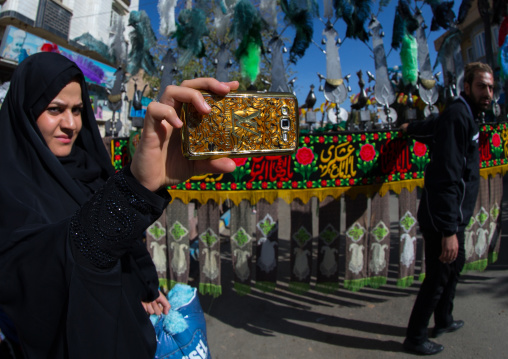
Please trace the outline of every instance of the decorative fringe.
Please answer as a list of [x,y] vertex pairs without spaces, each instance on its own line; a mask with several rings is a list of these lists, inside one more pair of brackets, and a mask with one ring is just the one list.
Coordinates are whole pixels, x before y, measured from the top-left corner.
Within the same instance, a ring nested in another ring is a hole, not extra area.
[[271,282],[261,281],[257,281],[255,285],[257,289],[258,289],[264,292],[272,292],[275,290],[276,284],[277,283]]
[[211,295],[215,298],[222,294],[222,287],[219,285],[217,285],[209,283],[200,283],[199,286],[199,292],[204,295],[207,294]]
[[131,51],[130,49],[127,71],[133,76],[137,74],[142,67],[146,73],[153,76],[157,73],[157,68],[150,50],[156,46],[156,37],[151,25],[150,19],[145,11],[131,11],[129,17],[129,26],[134,27],[130,34]]
[[407,288],[411,286],[414,282],[414,276],[412,275],[410,276],[398,279],[396,285],[397,287],[402,288]]
[[176,0],[159,0],[158,6],[157,6],[160,18],[159,33],[163,36],[167,37],[176,31],[175,14]]
[[496,252],[491,252],[490,254],[489,252],[488,258],[488,262],[489,264],[493,264],[493,263],[497,262],[498,258],[498,255],[500,255]]
[[202,38],[208,34],[208,29],[206,25],[206,16],[203,10],[195,8],[193,9],[185,9],[180,12],[178,19],[177,29],[174,35],[176,37],[178,46],[186,51],[184,53],[178,60],[178,66],[182,67],[186,65],[192,56],[195,56],[199,58],[205,56],[205,47]]
[[400,55],[402,66],[402,76],[405,83],[406,84],[416,85],[418,77],[418,64],[417,57],[418,51],[416,38],[410,34],[406,34],[402,40],[402,44],[401,48]]
[[375,288],[375,289],[379,288],[387,283],[387,277],[383,276],[378,276],[374,277],[367,278],[368,280],[368,284],[371,288]]
[[320,283],[317,283],[315,286],[315,290],[322,293],[329,294],[333,293],[339,289],[339,283],[337,282],[324,282]]
[[247,77],[251,83],[254,83],[258,75],[260,70],[259,66],[261,61],[260,55],[261,51],[260,47],[254,42],[249,42],[247,46],[247,50],[240,59],[241,68],[243,77]]
[[362,279],[346,280],[344,282],[344,288],[350,290],[354,292],[358,291],[370,283],[368,278],[360,278]]
[[476,261],[468,263],[465,264],[463,269],[461,273],[464,273],[468,271],[483,271],[487,268],[488,264],[488,259],[481,259]]
[[235,282],[234,284],[234,288],[238,295],[242,296],[247,295],[251,293],[251,286],[246,284]]
[[297,282],[290,282],[289,285],[289,290],[294,293],[299,294],[303,294],[309,291],[310,287],[310,285],[309,283]]

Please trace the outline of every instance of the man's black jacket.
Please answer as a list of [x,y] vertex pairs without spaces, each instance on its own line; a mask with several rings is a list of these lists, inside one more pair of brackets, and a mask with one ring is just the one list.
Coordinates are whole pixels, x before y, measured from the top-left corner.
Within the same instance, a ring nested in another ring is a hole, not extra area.
[[463,92],[460,97],[450,104],[437,118],[423,121],[414,121],[408,126],[407,133],[419,141],[429,145],[431,159],[425,170],[424,187],[418,211],[418,222],[422,231],[434,231],[449,236],[465,229],[473,213],[478,193],[479,183],[479,129],[475,119],[479,112]]

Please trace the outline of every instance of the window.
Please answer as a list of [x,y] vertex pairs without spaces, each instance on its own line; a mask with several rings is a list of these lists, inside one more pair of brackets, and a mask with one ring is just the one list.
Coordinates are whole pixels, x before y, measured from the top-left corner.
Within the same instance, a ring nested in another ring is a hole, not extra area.
[[482,32],[478,34],[474,37],[473,45],[474,43],[474,51],[476,58],[475,60],[479,60],[478,59],[485,56],[485,34],[486,33]]
[[111,11],[110,26],[112,29],[116,29],[117,28],[117,24],[122,21],[122,17],[121,13],[118,8],[114,5],[113,6]]
[[467,55],[467,59],[468,63],[473,62],[474,62],[475,58],[474,59],[473,47],[468,47],[466,51]]
[[494,49],[498,49],[499,45],[498,43],[499,39],[499,27],[500,26],[496,25],[491,28],[492,32],[492,37],[493,41]]

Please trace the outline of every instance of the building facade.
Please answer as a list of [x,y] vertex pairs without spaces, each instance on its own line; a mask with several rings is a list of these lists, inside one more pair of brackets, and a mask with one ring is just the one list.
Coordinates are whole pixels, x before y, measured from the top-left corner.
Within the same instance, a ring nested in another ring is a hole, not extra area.
[[[139,0],[0,0],[0,63],[0,84],[8,84],[13,71],[24,58],[36,52],[45,51],[59,52],[72,59],[80,66],[85,74],[101,131],[105,135],[107,124],[115,115],[123,124],[121,131],[128,136],[128,128],[127,113],[129,108],[127,100],[119,110],[113,112],[108,106],[108,93],[113,86],[117,64],[79,39],[88,36],[106,49],[110,46],[118,27],[118,22],[123,22],[125,49],[128,54],[128,20],[130,12],[139,10]],[[117,125],[114,129],[121,128]]]

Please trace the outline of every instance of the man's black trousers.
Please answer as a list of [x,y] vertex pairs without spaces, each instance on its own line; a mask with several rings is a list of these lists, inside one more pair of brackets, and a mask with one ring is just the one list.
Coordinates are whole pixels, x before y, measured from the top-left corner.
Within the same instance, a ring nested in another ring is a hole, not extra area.
[[420,344],[428,339],[428,324],[433,313],[436,328],[445,328],[452,324],[453,320],[452,311],[456,288],[460,274],[465,264],[464,231],[457,233],[459,245],[459,252],[456,260],[450,264],[442,263],[439,259],[442,249],[442,234],[434,231],[422,231],[425,244],[425,278],[421,286],[414,305],[410,318],[407,330],[406,337],[415,344]]

